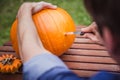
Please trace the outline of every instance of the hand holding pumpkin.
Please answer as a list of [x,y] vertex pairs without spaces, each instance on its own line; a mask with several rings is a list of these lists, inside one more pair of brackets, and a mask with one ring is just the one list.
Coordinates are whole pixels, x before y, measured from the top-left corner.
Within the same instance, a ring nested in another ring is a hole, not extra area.
[[24,17],[26,15],[31,15],[32,17],[32,14],[36,13],[41,10],[46,8],[55,9],[58,7],[55,5],[50,4],[52,3],[49,3],[42,1],[40,2],[36,2],[30,3],[32,2],[26,2],[22,4],[18,11],[17,18],[20,19],[21,19],[22,15]]
[[20,8],[18,12],[17,19],[18,19],[17,34],[18,41],[19,51],[22,61],[26,61],[35,56],[41,53],[47,52],[48,51],[44,48],[40,39],[38,36],[34,23],[32,18],[32,14],[39,11],[40,10],[44,9],[45,8],[50,8],[54,9],[57,7],[52,5],[52,4],[44,2],[39,2],[37,3],[24,3]]
[[[52,5],[49,3],[41,2],[37,2],[39,3],[24,3],[20,8],[18,12],[17,18],[14,22],[11,29],[10,36],[11,34],[11,39],[13,46],[14,50],[15,48],[16,53],[20,54],[22,60],[25,61],[26,61],[32,58],[33,57],[38,55],[42,53],[50,53],[50,52],[58,56],[62,55],[66,50],[70,48],[70,47],[74,41],[75,37],[75,35],[73,35],[65,36],[65,33],[68,32],[74,32],[75,30],[75,26],[74,22],[69,14],[64,10],[60,8],[56,8],[56,6]],[[50,9],[44,9],[46,8],[52,8]],[[39,11],[40,10],[42,11]],[[36,14],[33,14],[34,13]]]

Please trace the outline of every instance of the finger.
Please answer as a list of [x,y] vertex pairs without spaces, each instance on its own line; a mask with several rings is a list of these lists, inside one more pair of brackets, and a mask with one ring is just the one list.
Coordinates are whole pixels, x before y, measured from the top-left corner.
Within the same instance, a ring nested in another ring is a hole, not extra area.
[[99,41],[97,37],[94,35],[90,33],[87,33],[83,35],[83,37],[88,38],[95,42],[98,42]]
[[91,32],[96,33],[97,29],[97,26],[95,22],[92,23],[92,24],[85,28],[82,28],[81,31],[84,32]]
[[37,4],[40,5],[40,4],[44,7],[42,8],[47,8],[56,9],[57,7],[57,6],[50,3],[45,2],[41,2]]
[[87,27],[81,29],[81,31],[86,32],[93,32],[93,28],[95,27],[95,22],[92,23],[92,24]]
[[84,32],[92,32],[93,31],[91,27],[84,27],[86,28],[81,28],[81,31]]
[[52,3],[40,2],[38,3],[37,4],[33,9],[33,13],[35,13],[43,9],[48,8],[52,9],[56,9],[58,7],[55,5],[50,4]]

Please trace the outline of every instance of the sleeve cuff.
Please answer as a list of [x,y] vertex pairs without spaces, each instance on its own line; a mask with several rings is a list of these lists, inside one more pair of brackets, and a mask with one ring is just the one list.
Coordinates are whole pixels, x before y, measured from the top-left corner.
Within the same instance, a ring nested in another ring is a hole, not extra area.
[[24,78],[27,78],[24,80],[31,80],[32,79],[37,80],[38,76],[39,77],[46,72],[53,68],[58,67],[62,67],[68,69],[66,65],[56,56],[50,53],[44,53],[42,54],[41,54],[32,58],[32,59],[25,63],[24,63],[23,67],[24,66],[23,68]]

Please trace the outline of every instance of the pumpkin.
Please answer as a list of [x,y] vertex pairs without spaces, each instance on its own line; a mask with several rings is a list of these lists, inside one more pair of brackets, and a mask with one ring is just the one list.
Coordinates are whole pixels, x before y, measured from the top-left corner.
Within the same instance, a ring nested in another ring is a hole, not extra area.
[[[62,55],[72,44],[74,40],[75,36],[76,35],[65,35],[66,32],[71,32],[75,31],[75,25],[70,15],[64,10],[60,8],[58,8],[54,10],[50,9],[45,9],[33,15],[33,20],[35,24],[37,31],[42,42],[44,47],[48,50],[54,54],[58,56]],[[17,20],[15,20],[12,26],[11,31],[11,35],[10,33],[12,43],[13,45],[13,47],[18,54],[19,52],[18,48],[17,35],[17,24],[18,24]]]
[[17,72],[20,67],[22,63],[21,64],[21,60],[20,60],[16,57],[11,54],[10,55],[6,54],[2,54],[4,55],[0,56],[0,72],[3,73],[13,73]]

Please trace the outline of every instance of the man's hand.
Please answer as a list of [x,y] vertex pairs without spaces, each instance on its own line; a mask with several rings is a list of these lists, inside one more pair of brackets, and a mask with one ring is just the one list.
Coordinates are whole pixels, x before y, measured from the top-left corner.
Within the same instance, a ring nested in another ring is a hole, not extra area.
[[26,2],[22,4],[18,11],[17,18],[19,19],[23,16],[27,14],[28,16],[28,14],[31,15],[43,9],[48,8],[52,9],[56,9],[58,7],[56,5],[52,5],[51,3],[44,2],[43,1],[39,2]]
[[32,18],[32,14],[33,14],[41,10],[47,8],[54,9],[58,8],[56,6],[49,3],[43,2],[26,2],[28,3],[23,3],[19,9],[18,12],[17,16],[18,22],[17,35],[18,39],[19,51],[22,61],[25,62],[29,60],[35,56],[36,56],[42,53],[47,53],[45,52],[49,53],[50,52],[46,50],[43,45],[40,38],[39,37],[34,23]]
[[95,22],[92,23],[92,24],[85,28],[82,28],[81,31],[86,33],[83,35],[83,37],[88,38],[97,43],[103,45],[103,42],[98,31],[97,26]]

